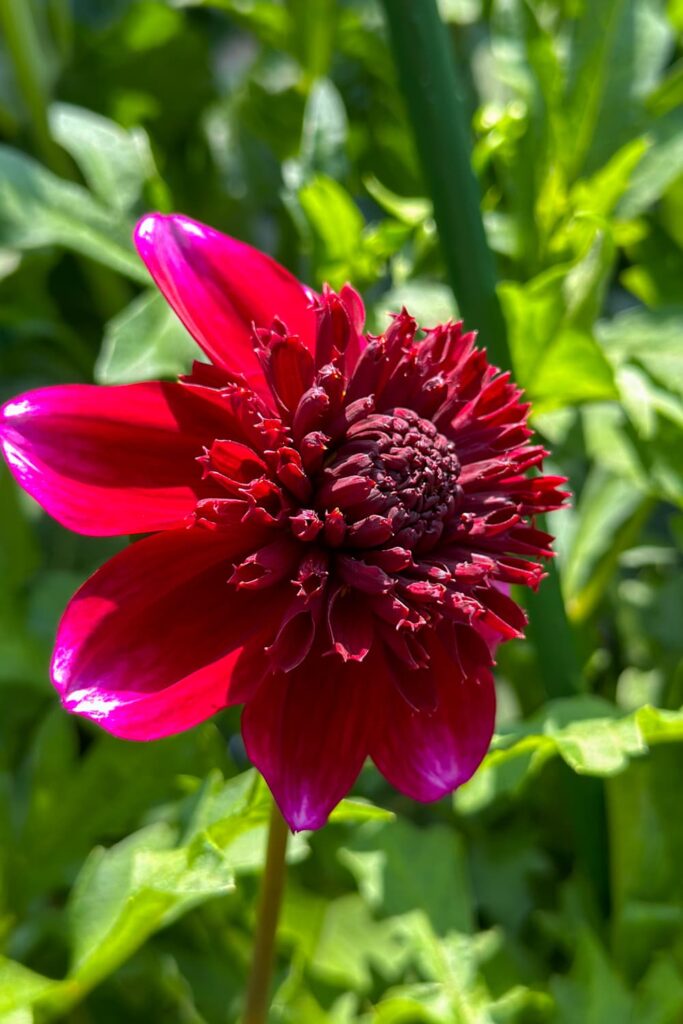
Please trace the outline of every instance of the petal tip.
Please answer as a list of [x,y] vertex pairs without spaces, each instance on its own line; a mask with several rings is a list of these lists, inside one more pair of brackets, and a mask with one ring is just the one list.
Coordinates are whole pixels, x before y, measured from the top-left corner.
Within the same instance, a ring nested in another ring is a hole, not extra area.
[[158,212],[152,212],[145,215],[139,220],[134,229],[133,236],[135,243],[138,247],[157,243],[161,240],[159,236],[162,231],[172,232],[177,229],[186,234],[202,237],[206,236],[212,229],[182,214],[175,213],[165,214]]
[[143,216],[136,225],[133,234],[133,238],[135,243],[138,248],[142,244],[150,243],[158,222],[163,219],[163,215],[159,213],[150,213]]
[[292,833],[298,833],[304,831],[314,831],[323,827],[327,822],[332,809],[322,809],[304,797],[298,800],[292,801],[275,800],[288,827]]

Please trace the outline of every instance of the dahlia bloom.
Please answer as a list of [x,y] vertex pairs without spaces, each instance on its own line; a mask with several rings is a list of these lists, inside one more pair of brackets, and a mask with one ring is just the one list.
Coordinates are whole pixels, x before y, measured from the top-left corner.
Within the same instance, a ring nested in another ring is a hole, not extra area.
[[523,634],[526,616],[509,595],[510,583],[537,587],[544,573],[534,558],[550,556],[551,537],[534,526],[533,516],[561,506],[563,478],[526,473],[540,466],[546,451],[530,442],[528,411],[510,377],[494,368],[459,322],[422,331],[404,309],[379,338],[364,333],[364,303],[351,287],[314,294],[266,255],[183,216],[149,215],[135,230],[137,248],[164,296],[209,358],[176,383],[148,383],[111,387],[79,385],[40,388],[9,401],[1,410],[0,441],[12,474],[43,508],[68,528],[88,535],[147,534],[106,563],[74,595],[59,626],[50,673],[65,708],[128,740],[152,740],[192,727],[226,706],[243,703],[242,732],[248,755],[265,777],[291,828],[318,828],[353,784],[368,755],[394,787],[420,802],[437,799],[469,779],[486,752],[494,724],[495,699],[491,668],[496,643]]

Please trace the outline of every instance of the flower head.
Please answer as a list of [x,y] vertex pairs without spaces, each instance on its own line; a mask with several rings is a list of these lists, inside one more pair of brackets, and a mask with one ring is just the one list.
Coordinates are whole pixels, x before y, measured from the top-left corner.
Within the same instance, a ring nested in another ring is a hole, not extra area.
[[66,709],[92,719],[118,737],[152,740],[191,727],[227,705],[244,702],[242,729],[248,754],[266,778],[292,828],[318,828],[351,786],[368,755],[392,784],[415,800],[435,800],[469,779],[484,755],[492,733],[495,705],[491,666],[497,642],[522,635],[526,616],[509,595],[510,583],[537,587],[543,575],[536,558],[550,556],[551,537],[534,526],[534,515],[561,506],[563,479],[537,473],[546,451],[531,442],[527,406],[509,376],[492,367],[461,324],[449,323],[423,331],[404,309],[378,338],[364,333],[363,301],[351,287],[315,295],[265,255],[184,217],[151,215],[136,230],[137,247],[163,294],[209,357],[180,382],[104,387],[77,385],[32,391],[3,406],[0,434],[4,454],[17,480],[62,524],[86,534],[150,533],[105,564],[73,597],[59,626],[51,674]]

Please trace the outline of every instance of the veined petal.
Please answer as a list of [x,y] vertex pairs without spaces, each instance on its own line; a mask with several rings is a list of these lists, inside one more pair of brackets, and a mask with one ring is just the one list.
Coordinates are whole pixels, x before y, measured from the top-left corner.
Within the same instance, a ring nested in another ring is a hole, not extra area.
[[220,411],[177,384],[152,382],[114,387],[74,385],[50,387],[29,392],[6,403],[0,410],[0,447],[16,480],[56,519],[71,530],[90,535],[110,535],[154,531],[180,525],[192,511],[198,498],[207,494],[197,458],[220,426]]
[[234,374],[243,375],[254,389],[265,395],[267,390],[260,365],[252,345],[252,325],[261,328],[269,327],[276,316],[312,350],[315,342],[315,315],[310,306],[312,294],[283,267],[265,254],[244,243],[181,215],[150,214],[139,222],[134,237],[139,252],[160,290],[189,331],[213,362]]
[[478,678],[465,678],[437,641],[433,640],[430,646],[430,667],[437,680],[437,704],[434,710],[415,711],[390,683],[383,703],[383,718],[378,719],[371,745],[371,755],[378,769],[393,786],[411,798],[423,802],[433,801],[451,792],[471,777],[487,751],[493,730],[495,717],[495,691],[491,673],[483,669]]
[[271,607],[276,620],[282,613],[275,596],[240,594],[227,583],[232,561],[256,540],[256,529],[247,526],[229,537],[199,528],[163,532],[132,544],[97,571],[73,597],[60,623],[52,663],[52,678],[66,710],[88,717],[113,734],[130,740],[151,740],[188,729],[229,704],[244,699],[244,693],[232,693],[231,670],[245,641],[269,625]]
[[265,679],[254,697],[244,706],[242,732],[249,757],[264,776],[287,822],[294,831],[320,828],[332,810],[351,788],[367,755],[369,730],[373,715],[371,703],[374,670],[371,659],[361,665],[351,663],[346,665],[336,658],[309,657],[301,666],[288,673],[278,672]]

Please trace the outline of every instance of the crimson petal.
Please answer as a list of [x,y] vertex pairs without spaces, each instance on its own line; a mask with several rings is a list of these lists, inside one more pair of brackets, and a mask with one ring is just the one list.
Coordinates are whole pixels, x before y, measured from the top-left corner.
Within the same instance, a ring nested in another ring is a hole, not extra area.
[[227,582],[232,559],[255,540],[253,528],[244,528],[229,539],[217,532],[196,528],[161,533],[137,542],[110,560],[81,587],[69,604],[59,627],[52,664],[52,679],[67,710],[88,717],[113,734],[130,740],[151,740],[188,729],[224,707],[245,697],[231,692],[230,673],[243,644],[269,621],[271,607],[276,620],[282,608],[275,610],[276,596],[238,594]]
[[487,751],[493,730],[495,715],[495,692],[491,673],[483,669],[477,678],[465,678],[449,658],[439,643],[433,639],[429,651],[431,658],[431,671],[436,675],[438,691],[437,705],[434,710],[416,711],[389,683],[383,703],[384,717],[378,720],[371,746],[371,756],[379,770],[393,786],[411,798],[423,802],[433,801],[451,792],[471,777]]
[[325,823],[331,811],[353,785],[368,751],[368,735],[373,715],[371,698],[375,668],[369,661],[361,665],[351,663],[346,665],[336,658],[320,661],[318,656],[288,673],[276,673],[268,677],[245,707],[242,720],[242,733],[249,757],[264,776],[287,822],[294,831],[319,828]]
[[264,395],[268,392],[252,342],[252,325],[261,328],[269,327],[276,316],[312,350],[315,342],[315,315],[310,307],[312,294],[283,267],[265,254],[244,243],[181,215],[150,214],[142,219],[136,229],[134,238],[140,255],[162,293],[186,327],[213,362],[233,374],[245,376],[252,387]]
[[205,443],[214,435],[220,416],[217,410],[177,384],[149,383],[112,387],[85,385],[54,386],[26,393],[6,403],[0,410],[0,445],[15,479],[57,520],[74,531],[99,536],[154,531],[181,525],[206,491],[196,459]]

